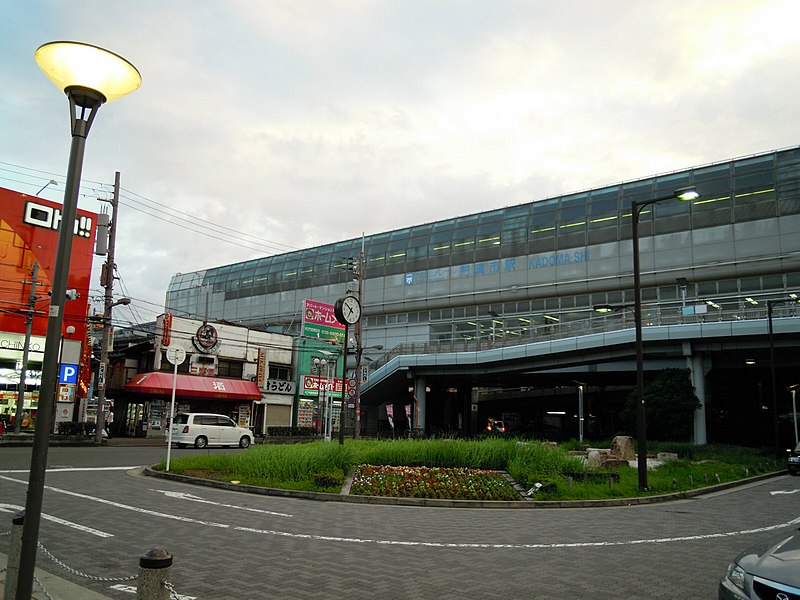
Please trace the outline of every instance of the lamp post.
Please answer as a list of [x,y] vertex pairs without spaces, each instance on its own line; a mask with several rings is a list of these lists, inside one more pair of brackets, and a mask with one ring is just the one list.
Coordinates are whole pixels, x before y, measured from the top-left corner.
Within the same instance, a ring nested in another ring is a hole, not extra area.
[[800,440],[798,437],[798,422],[797,418],[796,395],[796,391],[800,384],[795,384],[786,388],[790,391],[792,399],[792,409],[794,428],[794,441],[795,447],[800,444]]
[[648,490],[647,471],[646,414],[644,398],[643,354],[640,267],[638,229],[639,217],[644,208],[651,205],[676,198],[683,201],[692,201],[700,196],[695,186],[677,190],[668,196],[642,201],[631,200],[633,259],[634,293],[634,311],[636,346],[637,424],[637,451],[638,482],[640,490],[644,491]]
[[141,76],[134,66],[118,55],[91,45],[75,42],[51,42],[38,48],[35,54],[36,62],[52,82],[67,95],[69,101],[72,139],[54,269],[52,275],[52,295],[48,318],[39,400],[26,503],[16,595],[16,600],[25,600],[31,597],[43,495],[49,437],[52,427],[55,396],[57,386],[60,337],[63,320],[63,305],[65,301],[75,219],[86,139],[95,116],[103,103],[114,100],[134,91],[141,85]]
[[[799,301],[793,298],[791,299],[783,299],[767,300],[768,326],[768,338],[770,357],[770,367],[772,391],[773,432],[774,438],[774,449],[776,457],[780,457],[781,453],[779,435],[778,408],[774,346],[773,333],[773,310],[775,305]],[[795,416],[795,436],[797,439],[797,425]],[[794,391],[790,389],[793,396],[793,408],[794,406]]]
[[[319,391],[318,396],[319,414],[321,422],[321,432],[325,441],[331,441],[332,417],[332,399],[331,388],[335,388],[335,374],[335,369],[338,357],[332,352],[324,350],[317,350],[324,355],[322,358],[317,357],[313,359],[312,364],[316,367],[318,380],[318,385]],[[325,370],[325,381],[323,385],[321,373],[323,365]],[[331,369],[333,369],[333,379],[331,376]]]

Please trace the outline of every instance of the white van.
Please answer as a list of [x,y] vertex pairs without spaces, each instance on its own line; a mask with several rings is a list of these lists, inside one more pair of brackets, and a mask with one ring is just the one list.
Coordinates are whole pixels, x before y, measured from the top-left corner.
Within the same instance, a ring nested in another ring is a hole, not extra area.
[[203,448],[207,446],[228,446],[237,445],[241,448],[247,448],[253,443],[254,437],[249,429],[240,427],[227,416],[207,413],[177,414],[171,426],[172,442],[177,444],[178,448],[183,448],[190,444],[197,448]]

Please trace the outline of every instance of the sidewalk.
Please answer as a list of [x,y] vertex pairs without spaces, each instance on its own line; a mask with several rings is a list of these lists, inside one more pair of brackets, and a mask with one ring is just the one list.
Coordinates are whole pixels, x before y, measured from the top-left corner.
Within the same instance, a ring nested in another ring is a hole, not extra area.
[[[112,600],[110,597],[100,594],[45,571],[36,566],[35,576],[45,589],[47,593],[46,595],[34,579],[32,600],[45,600],[49,597],[53,600]],[[0,600],[5,600],[5,590],[7,555],[0,552]],[[48,560],[44,557],[37,556],[37,565]]]

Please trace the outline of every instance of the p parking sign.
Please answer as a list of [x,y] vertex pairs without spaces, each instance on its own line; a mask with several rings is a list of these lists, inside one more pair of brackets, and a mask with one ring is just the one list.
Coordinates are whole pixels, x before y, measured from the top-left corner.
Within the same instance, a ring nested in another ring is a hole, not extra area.
[[64,384],[76,384],[78,379],[78,364],[61,364],[60,367],[59,379],[59,383]]

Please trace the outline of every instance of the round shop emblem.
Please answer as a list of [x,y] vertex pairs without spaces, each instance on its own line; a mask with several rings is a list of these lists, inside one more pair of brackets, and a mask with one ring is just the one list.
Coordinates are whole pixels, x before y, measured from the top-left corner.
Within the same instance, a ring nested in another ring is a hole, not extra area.
[[195,347],[202,352],[209,353],[214,351],[217,347],[219,343],[218,335],[216,330],[212,325],[205,323],[199,327],[193,340]]

